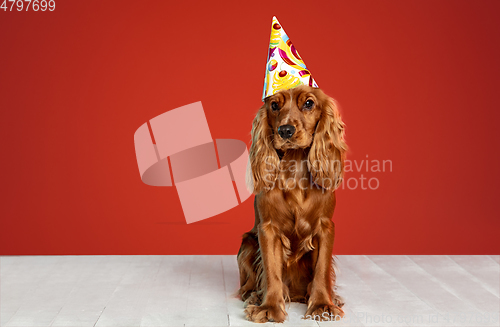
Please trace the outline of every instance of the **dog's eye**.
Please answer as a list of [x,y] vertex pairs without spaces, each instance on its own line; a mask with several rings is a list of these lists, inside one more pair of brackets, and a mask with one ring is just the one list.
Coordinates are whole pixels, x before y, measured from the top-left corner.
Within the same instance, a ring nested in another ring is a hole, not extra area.
[[275,111],[279,110],[279,106],[277,102],[272,102],[271,104],[271,108],[274,112]]
[[314,102],[311,100],[307,100],[304,105],[304,109],[310,110],[314,106]]

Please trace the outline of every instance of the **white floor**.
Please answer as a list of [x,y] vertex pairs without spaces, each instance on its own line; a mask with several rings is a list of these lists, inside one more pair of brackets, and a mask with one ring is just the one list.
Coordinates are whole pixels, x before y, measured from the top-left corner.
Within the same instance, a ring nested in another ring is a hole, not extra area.
[[[0,257],[0,326],[228,326],[259,326],[244,319],[242,302],[234,296],[239,283],[236,256],[23,256],[19,257]],[[317,326],[462,326],[499,326],[500,255],[488,256],[338,256],[338,291],[346,301],[346,318],[338,322],[320,322],[299,319],[305,311],[305,304],[291,304],[288,309],[289,319],[283,325]]]

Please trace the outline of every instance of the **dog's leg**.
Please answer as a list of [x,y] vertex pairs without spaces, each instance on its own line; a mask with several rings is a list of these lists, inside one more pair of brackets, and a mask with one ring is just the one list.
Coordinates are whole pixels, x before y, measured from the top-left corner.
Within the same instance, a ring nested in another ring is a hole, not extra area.
[[248,320],[261,323],[270,321],[275,322],[283,322],[286,316],[285,305],[283,294],[282,274],[283,266],[283,247],[280,239],[278,235],[279,230],[274,227],[271,222],[267,222],[260,225],[258,231],[258,236],[264,270],[261,283],[263,283],[264,290],[264,298],[261,306],[252,305],[248,305],[245,311]]
[[257,270],[255,266],[257,255],[259,245],[258,244],[257,236],[253,231],[245,233],[242,238],[242,243],[239,251],[237,256],[237,260],[239,268],[240,278],[240,288],[238,292],[244,302],[256,291],[256,270]]
[[254,228],[249,232],[244,234],[242,238],[242,243],[239,251],[237,257],[240,275],[240,288],[238,292],[245,304],[259,304],[260,296],[257,296],[257,288],[258,264],[257,260],[259,251],[259,246],[257,232],[257,227],[260,221],[259,212],[257,206],[257,196],[254,200],[255,221]]
[[319,240],[313,243],[318,247],[313,251],[317,251],[313,255],[313,267],[314,271],[313,279],[311,284],[309,300],[305,318],[317,320],[328,320],[332,321],[337,320],[344,315],[343,310],[334,303],[332,298],[333,294],[332,261],[332,254],[334,239],[334,224],[329,218],[320,219],[321,227],[320,231],[316,236]]

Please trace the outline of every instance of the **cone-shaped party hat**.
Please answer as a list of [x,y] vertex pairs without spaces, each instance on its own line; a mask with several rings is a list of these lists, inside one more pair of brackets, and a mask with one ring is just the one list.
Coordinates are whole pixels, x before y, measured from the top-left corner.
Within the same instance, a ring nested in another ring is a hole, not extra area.
[[310,72],[307,69],[305,64],[279,22],[276,17],[273,17],[269,49],[268,53],[265,77],[264,81],[263,100],[267,97],[285,89],[290,89],[299,85],[308,85],[312,87],[318,87]]

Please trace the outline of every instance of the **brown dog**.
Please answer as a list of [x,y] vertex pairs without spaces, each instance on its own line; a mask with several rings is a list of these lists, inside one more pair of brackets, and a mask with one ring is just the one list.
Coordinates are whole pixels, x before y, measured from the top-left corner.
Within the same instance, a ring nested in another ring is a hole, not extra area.
[[332,221],[335,205],[335,190],[342,181],[346,148],[344,140],[344,126],[334,100],[324,94],[320,89],[302,85],[288,90],[284,90],[266,98],[264,104],[259,110],[253,122],[249,169],[247,173],[247,179],[255,194],[255,224],[252,230],[244,235],[237,259],[240,273],[240,286],[239,293],[245,302],[247,319],[256,322],[284,322],[286,315],[284,300],[307,303],[306,317],[323,320],[331,320],[343,316],[342,301],[334,292],[335,278],[332,254],[334,239],[334,225]]

